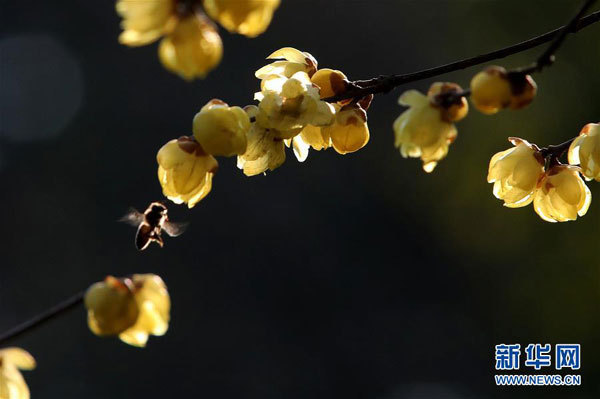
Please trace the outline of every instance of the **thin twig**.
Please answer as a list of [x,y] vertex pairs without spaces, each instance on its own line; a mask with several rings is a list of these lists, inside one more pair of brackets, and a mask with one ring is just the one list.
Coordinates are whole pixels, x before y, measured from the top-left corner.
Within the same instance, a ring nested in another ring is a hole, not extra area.
[[45,322],[75,307],[83,302],[84,290],[70,297],[49,309],[39,314],[19,325],[0,335],[0,347],[8,341],[19,336],[24,333],[33,329],[41,325]]
[[536,63],[536,71],[540,72],[545,66],[551,65],[554,61],[555,53],[563,42],[571,30],[575,27],[577,23],[585,13],[597,0],[586,0],[586,1],[576,14],[554,39],[550,45],[538,59]]
[[367,80],[362,80],[351,82],[348,90],[342,94],[324,100],[330,102],[334,102],[357,97],[363,97],[370,94],[376,94],[387,93],[399,86],[404,84],[429,78],[481,64],[494,60],[504,58],[508,56],[534,48],[550,41],[563,31],[567,33],[575,33],[600,20],[600,10],[593,13],[574,22],[561,27],[541,35],[511,46],[444,65],[402,75],[387,75]]
[[560,144],[554,145],[550,145],[541,149],[540,152],[544,158],[550,157],[558,159],[567,151],[572,143],[576,137],[574,137]]

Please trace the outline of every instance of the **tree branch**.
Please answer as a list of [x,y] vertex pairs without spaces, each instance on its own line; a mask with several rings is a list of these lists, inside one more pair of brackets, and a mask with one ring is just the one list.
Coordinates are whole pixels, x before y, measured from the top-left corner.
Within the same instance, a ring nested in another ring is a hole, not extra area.
[[558,49],[572,29],[576,26],[578,22],[585,13],[597,0],[586,0],[586,1],[576,14],[562,30],[558,34],[546,50],[538,59],[535,65],[536,71],[540,72],[546,66],[553,64],[555,54]]
[[43,324],[54,317],[71,309],[82,303],[85,291],[81,291],[47,310],[35,316],[21,324],[0,335],[0,347],[8,341],[19,336],[24,333],[37,327]]
[[[353,98],[361,98],[370,94],[377,94],[388,93],[395,88],[404,84],[429,78],[481,64],[494,60],[499,59],[534,48],[555,39],[555,44],[549,47],[553,52],[558,48],[566,36],[570,33],[575,33],[600,20],[600,10],[578,20],[579,15],[584,12],[595,0],[588,0],[582,9],[569,24],[528,40],[497,50],[440,66],[406,74],[396,75],[384,75],[373,79],[353,81],[347,91],[340,95],[324,99],[324,101],[335,102]],[[541,57],[547,57],[545,52]]]

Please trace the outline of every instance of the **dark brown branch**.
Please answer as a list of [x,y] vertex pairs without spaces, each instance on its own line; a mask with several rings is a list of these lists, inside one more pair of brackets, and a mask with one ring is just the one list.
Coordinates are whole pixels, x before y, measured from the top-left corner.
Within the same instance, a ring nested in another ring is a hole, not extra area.
[[556,145],[550,145],[541,149],[540,151],[543,157],[546,158],[550,157],[556,159],[560,158],[569,148],[572,143],[576,137],[574,137],[560,144]]
[[36,328],[52,318],[69,310],[75,307],[83,302],[84,291],[82,291],[65,300],[51,308],[39,314],[19,325],[0,335],[0,347],[10,340],[17,337],[26,332]]
[[586,1],[575,15],[569,22],[560,32],[555,38],[546,50],[538,59],[535,65],[536,69],[535,70],[539,72],[545,67],[551,65],[554,61],[555,54],[556,52],[567,36],[576,25],[581,18],[597,0],[586,0]]
[[569,33],[575,33],[600,20],[600,11],[597,11],[572,23],[520,43],[484,54],[440,66],[406,74],[398,75],[386,75],[367,80],[361,80],[350,82],[350,88],[344,93],[324,100],[330,102],[335,102],[347,99],[359,97],[363,97],[370,94],[378,94],[387,93],[399,86],[409,83],[429,78],[481,64],[494,60],[504,58],[508,56],[534,48],[555,39],[561,32],[565,31],[565,36]]

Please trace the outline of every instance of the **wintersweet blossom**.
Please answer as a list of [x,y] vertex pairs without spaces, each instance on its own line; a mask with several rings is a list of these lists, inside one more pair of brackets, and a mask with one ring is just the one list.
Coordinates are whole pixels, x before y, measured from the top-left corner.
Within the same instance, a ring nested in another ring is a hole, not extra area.
[[[242,169],[245,175],[252,176],[266,172],[268,170],[273,170],[280,166],[286,159],[284,144],[282,139],[277,137],[274,131],[264,128],[255,121],[251,124],[251,128],[247,137],[247,147],[246,152],[237,158],[237,164],[238,168]],[[250,118],[255,119],[259,111],[258,107],[252,105],[244,108]]]
[[139,310],[134,297],[134,287],[131,279],[118,279],[109,275],[105,280],[94,284],[87,290],[84,299],[85,306],[88,311],[88,326],[93,333],[99,336],[105,336],[116,335],[124,331],[134,325],[139,315]]
[[333,124],[323,128],[324,135],[330,137],[333,148],[340,154],[346,154],[355,152],[362,148],[369,142],[370,134],[367,122],[367,115],[365,110],[358,104],[353,104],[342,107],[336,114],[335,120]]
[[218,163],[212,155],[206,153],[194,139],[183,135],[180,139],[171,140],[157,152],[158,172],[158,177],[163,190],[163,194],[172,201],[178,204],[185,203],[191,208],[208,194],[212,187],[212,179],[218,168]]
[[135,274],[131,278],[134,288],[134,297],[139,310],[139,314],[134,325],[119,334],[119,338],[124,342],[131,345],[141,347],[146,345],[149,335],[160,336],[164,335],[168,329],[170,317],[170,297],[166,287],[163,281],[159,276],[152,274]]
[[217,156],[230,156],[243,154],[246,150],[247,141],[246,136],[250,128],[250,120],[246,112],[241,107],[229,107],[224,101],[213,99],[206,104],[195,116],[193,120],[193,130],[195,138],[206,153]]
[[345,74],[340,71],[327,68],[323,68],[316,71],[314,75],[311,76],[311,82],[319,88],[320,95],[321,99],[332,97],[343,94],[347,90],[349,82]]
[[497,153],[492,157],[489,166],[487,181],[494,184],[493,191],[494,195],[499,199],[503,200],[505,206],[514,208],[526,206],[532,202],[537,185],[544,173],[544,160],[540,153],[539,148],[523,139],[512,137],[508,139],[514,146],[513,148]]
[[30,399],[30,391],[20,371],[21,370],[33,370],[36,366],[35,359],[25,350],[15,347],[0,349],[0,399]]
[[266,30],[270,23],[274,12],[280,4],[280,0],[203,0],[203,5],[205,10],[210,17],[217,21],[226,29],[231,32],[243,34],[248,37],[255,37],[261,34]]
[[309,124],[316,126],[325,126],[333,123],[334,111],[333,106],[325,101],[321,101],[318,88],[314,86],[305,72],[300,71],[288,78],[281,75],[270,75],[261,82],[261,92],[255,93],[255,99],[259,101],[258,112],[256,120],[259,125],[267,129],[273,130],[278,138],[288,139],[293,137]]
[[457,138],[457,129],[448,117],[459,119],[466,115],[466,111],[459,110],[464,106],[460,97],[459,109],[450,109],[456,104],[440,104],[438,95],[444,90],[460,91],[460,86],[453,84],[440,85],[436,82],[431,88],[427,96],[415,90],[406,91],[399,97],[399,104],[410,107],[396,119],[393,126],[395,134],[395,146],[399,148],[403,157],[421,158],[424,170],[429,173],[433,171],[438,162],[448,154],[449,145]]
[[570,146],[568,154],[569,163],[575,165],[579,164],[581,167],[581,172],[587,180],[595,180],[600,182],[600,124],[591,123],[586,125],[575,139]]
[[584,182],[580,175],[580,168],[570,165],[556,165],[549,169],[539,183],[535,193],[533,202],[535,211],[543,220],[550,222],[560,222],[576,220],[578,216],[585,216],[591,202],[591,192]]
[[213,23],[205,17],[201,15],[192,14],[180,20],[172,32],[161,41],[159,48],[159,57],[163,65],[169,70],[178,74],[185,79],[203,78],[218,65],[222,57],[223,51],[222,41]]
[[463,91],[461,87],[457,84],[449,82],[434,82],[429,89],[427,95],[431,103],[440,110],[442,119],[447,122],[457,122],[463,119],[467,116],[469,109],[468,102],[465,96],[461,95]]
[[507,72],[505,68],[498,66],[491,66],[473,76],[470,84],[471,92],[471,100],[474,106],[481,112],[485,114],[494,114],[504,108],[519,109],[524,107],[533,101],[537,91],[537,85],[530,75],[524,74],[517,72]]
[[144,347],[150,334],[157,336],[163,335],[167,332],[170,316],[170,298],[164,282],[159,276],[151,274],[137,274],[130,277],[118,279],[109,275],[104,281],[93,284],[86,292],[84,301],[88,314],[88,324],[91,331],[98,336],[111,336],[118,335],[123,342],[135,346]]

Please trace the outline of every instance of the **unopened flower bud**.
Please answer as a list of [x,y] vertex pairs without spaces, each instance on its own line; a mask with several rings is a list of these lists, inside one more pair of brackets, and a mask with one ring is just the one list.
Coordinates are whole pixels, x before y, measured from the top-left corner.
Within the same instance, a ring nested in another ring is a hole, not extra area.
[[471,99],[475,107],[481,112],[485,114],[493,114],[504,108],[519,109],[524,107],[533,101],[537,91],[537,86],[531,76],[518,72],[507,72],[505,68],[498,66],[491,66],[476,74],[473,78],[470,85],[471,91]]
[[127,279],[119,280],[109,275],[104,281],[93,284],[87,291],[84,298],[85,306],[88,311],[88,324],[93,333],[101,336],[119,334],[135,324],[139,313],[139,310],[133,294],[133,286],[131,280]]
[[337,152],[341,154],[345,154],[355,152],[362,148],[368,143],[370,136],[367,120],[366,112],[358,105],[350,105],[342,108],[336,114],[334,124],[324,127],[324,136],[330,137],[332,145]]
[[311,78],[312,83],[318,86],[320,90],[320,98],[322,99],[340,95],[346,91],[348,82],[347,78],[341,71],[325,68],[317,71]]
[[236,106],[230,107],[222,101],[214,99],[207,103],[195,116],[193,120],[193,130],[195,138],[206,153],[217,156],[230,156],[243,154],[246,149],[246,136],[250,128],[250,120],[246,113],[242,108]]
[[[221,39],[214,25],[207,18],[196,15],[190,15],[179,21],[172,33],[168,34],[161,42],[159,48],[159,57],[164,67],[178,74],[185,79],[203,78],[218,65],[222,57],[223,49]],[[145,0],[139,2],[146,2]]]
[[158,177],[163,190],[163,194],[172,201],[178,204],[186,203],[190,209],[211,191],[212,179],[218,168],[218,163],[212,155],[206,154],[200,145],[191,137],[183,136],[178,139],[169,141],[157,152],[158,172]]

